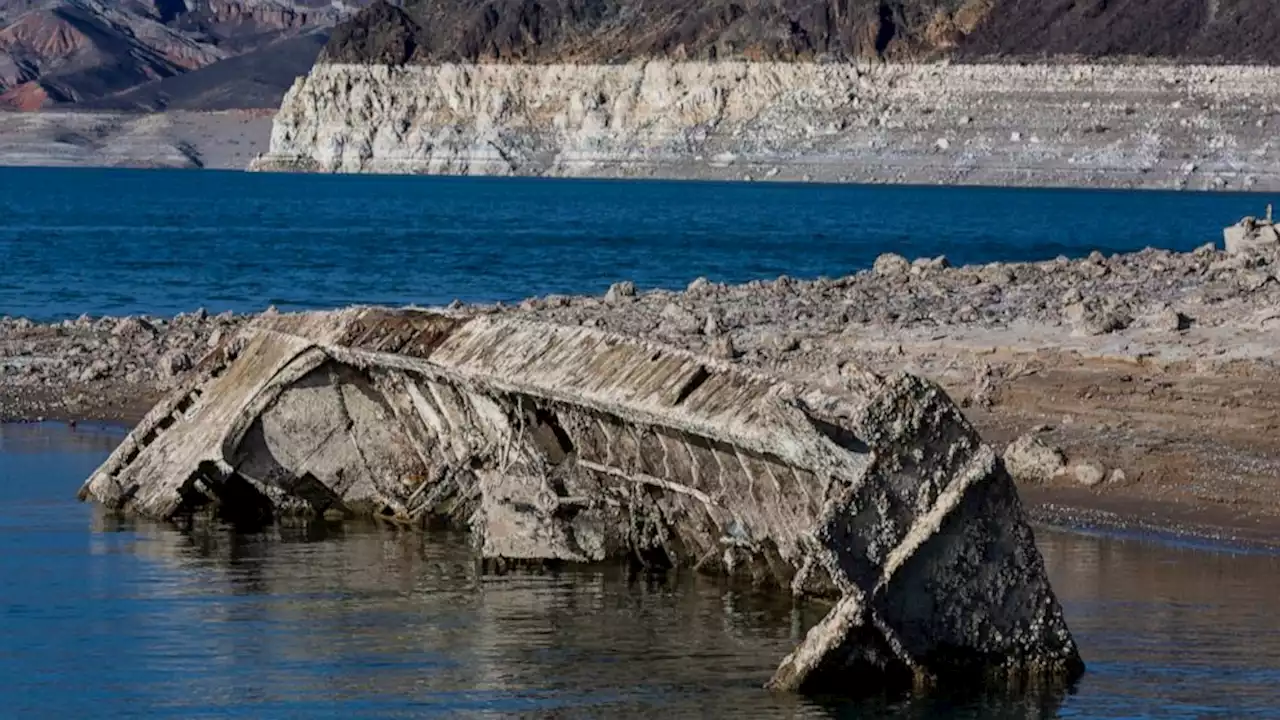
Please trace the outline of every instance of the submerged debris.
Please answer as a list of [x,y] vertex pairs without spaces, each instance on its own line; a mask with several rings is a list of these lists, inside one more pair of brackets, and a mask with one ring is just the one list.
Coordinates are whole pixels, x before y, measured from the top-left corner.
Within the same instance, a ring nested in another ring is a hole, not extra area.
[[332,313],[265,316],[220,344],[155,408],[87,482],[81,494],[114,508],[166,519],[211,510],[233,521],[258,522],[283,514],[369,514],[409,524],[437,517],[471,529],[483,557],[501,562],[592,561],[626,557],[651,568],[684,566],[746,577],[806,595],[837,597],[837,605],[781,664],[770,687],[857,695],[969,683],[976,679],[1003,687],[1068,683],[1083,669],[1009,475],[947,396],[934,385],[904,373],[885,378],[844,368],[842,389],[792,384],[712,358],[600,331],[489,315],[474,316],[364,308]]

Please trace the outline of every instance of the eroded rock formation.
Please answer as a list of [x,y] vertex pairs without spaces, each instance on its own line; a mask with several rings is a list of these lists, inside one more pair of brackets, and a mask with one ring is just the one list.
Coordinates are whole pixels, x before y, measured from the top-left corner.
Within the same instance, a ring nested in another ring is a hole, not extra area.
[[506,318],[364,308],[332,313],[262,316],[243,332],[223,339],[182,384],[147,416],[81,491],[111,507],[167,519],[211,508],[232,520],[258,521],[283,513],[367,513],[410,524],[438,517],[471,528],[482,556],[497,561],[599,561],[623,556],[652,567],[681,566],[740,575],[806,595],[836,597],[837,605],[782,664],[770,684],[776,688],[862,694],[979,681],[1004,687],[1065,683],[1083,670],[1009,476],[943,391],[905,373],[886,378],[847,368],[838,387],[794,384],[665,346],[583,328]]
[[1073,185],[1266,189],[1280,187],[1280,168],[1271,123],[1280,103],[1280,69],[1243,67],[1083,65],[945,65],[653,60],[620,64],[491,63],[424,65],[319,64],[287,93],[274,122],[269,152],[254,162],[255,169],[339,172],[817,180],[836,181]]

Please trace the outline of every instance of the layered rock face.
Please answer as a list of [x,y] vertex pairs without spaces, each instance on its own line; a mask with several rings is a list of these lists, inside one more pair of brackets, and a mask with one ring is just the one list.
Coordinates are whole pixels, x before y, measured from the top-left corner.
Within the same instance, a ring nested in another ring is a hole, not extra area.
[[905,373],[885,378],[848,367],[839,386],[794,384],[663,345],[577,327],[500,318],[366,308],[340,312],[262,317],[242,333],[225,338],[166,399],[157,405],[86,484],[82,493],[112,507],[170,519],[211,508],[232,521],[258,522],[284,513],[369,514],[408,524],[438,518],[470,528],[482,556],[494,562],[595,562],[623,557],[656,569],[680,566],[734,575],[839,602],[782,664],[770,684],[774,688],[859,695],[975,683],[1005,688],[1068,683],[1083,670],[1009,476],[943,392]]
[[[684,0],[505,0],[481,4],[412,0],[399,7],[379,2],[336,28],[315,69],[284,98],[271,150],[254,168],[334,171],[752,178],[1178,187],[1279,187],[1277,150],[1266,125],[1280,110],[1277,75],[1264,67],[1193,66],[1186,63],[1280,63],[1280,21],[1263,0],[1179,0],[1173,3],[1027,2],[1020,0],[851,0],[689,3]],[[927,61],[1006,62],[1012,58],[1045,62],[1034,66],[915,66],[883,64]],[[1072,65],[1063,58],[1177,61],[1167,66]]]
[[1272,130],[1280,118],[1280,72],[1270,68],[1189,66],[1037,65],[901,65],[872,63],[686,62],[655,60],[613,65],[527,64],[360,65],[320,64],[291,88],[276,118],[269,152],[253,164],[255,169],[348,172],[700,177],[1082,185],[1264,189],[1280,187],[1280,144]]

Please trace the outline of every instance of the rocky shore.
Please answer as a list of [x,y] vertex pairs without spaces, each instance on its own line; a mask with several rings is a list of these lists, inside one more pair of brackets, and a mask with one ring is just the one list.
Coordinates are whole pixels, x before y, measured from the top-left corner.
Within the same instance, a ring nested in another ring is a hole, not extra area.
[[[1149,529],[1257,543],[1280,544],[1280,445],[1275,439],[1280,420],[1280,391],[1273,385],[1280,331],[1280,251],[1268,246],[1233,255],[1207,245],[1191,254],[1153,250],[1114,256],[950,268],[945,258],[880,257],[874,268],[842,278],[779,279],[728,286],[697,278],[683,291],[643,291],[622,280],[601,296],[535,298],[516,306],[455,306],[460,312],[520,314],[571,325],[586,325],[673,344],[776,374],[819,381],[862,368],[880,372],[902,369],[933,379],[945,387],[989,442],[1001,447],[1026,499],[1042,520]],[[196,312],[172,318],[101,318],[40,325],[23,319],[0,319],[0,419],[134,420],[215,341],[251,317]]]

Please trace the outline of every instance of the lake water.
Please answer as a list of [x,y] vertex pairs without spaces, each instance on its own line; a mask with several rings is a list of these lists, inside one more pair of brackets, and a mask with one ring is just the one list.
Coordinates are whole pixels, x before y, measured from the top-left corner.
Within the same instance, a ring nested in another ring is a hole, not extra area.
[[1038,531],[1039,547],[1090,670],[1070,694],[1031,698],[826,705],[769,693],[758,687],[820,611],[792,608],[789,600],[697,576],[631,577],[613,566],[543,574],[481,575],[463,537],[400,532],[369,525],[297,525],[248,536],[213,527],[184,533],[165,525],[120,521],[73,499],[80,483],[123,435],[120,430],[47,424],[0,426],[0,718],[416,717],[461,714],[504,716],[976,718],[1280,718],[1280,556],[1222,548],[1161,545],[1147,540]]
[[331,307],[357,303],[444,305],[456,298],[466,301],[511,301],[546,293],[602,293],[614,280],[629,279],[644,287],[680,288],[700,275],[719,281],[743,281],[757,278],[839,276],[868,266],[880,252],[895,251],[910,257],[944,255],[958,263],[1037,259],[1158,247],[1185,250],[1221,238],[1221,228],[1247,214],[1261,215],[1269,198],[1261,195],[734,183],[290,175],[208,172],[0,168],[0,313],[42,319],[126,313],[174,314],[202,306],[214,311]]

